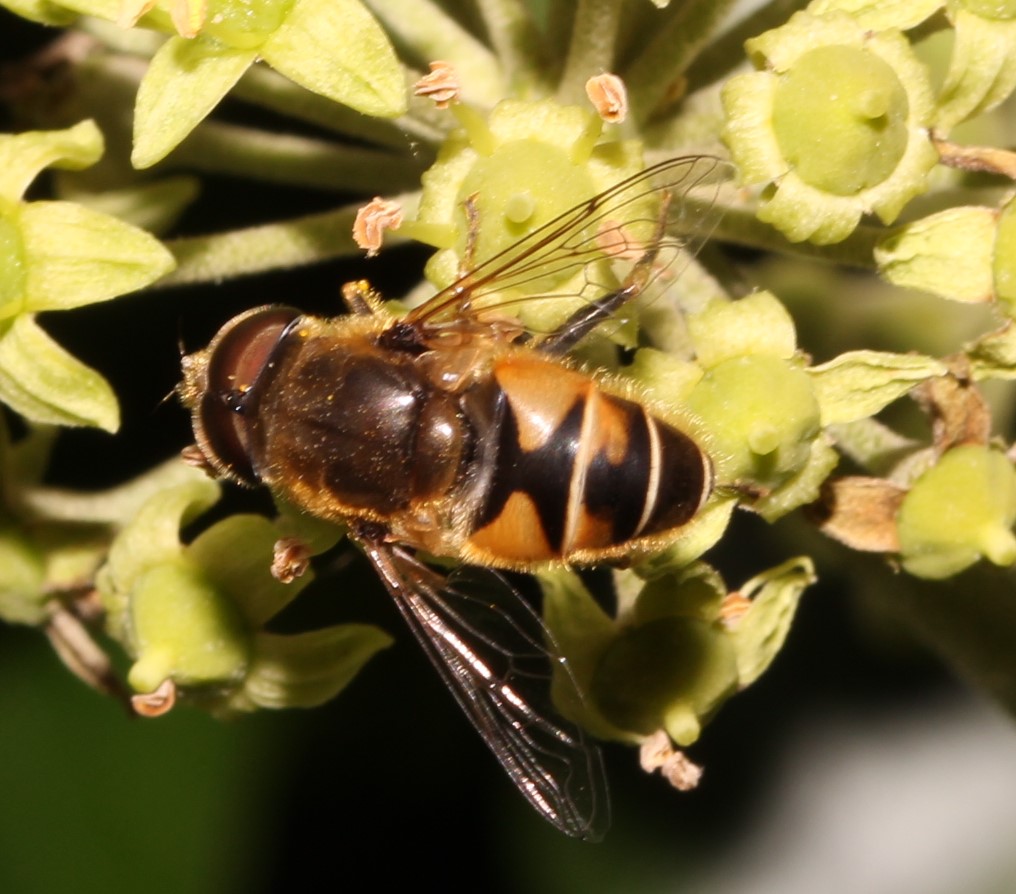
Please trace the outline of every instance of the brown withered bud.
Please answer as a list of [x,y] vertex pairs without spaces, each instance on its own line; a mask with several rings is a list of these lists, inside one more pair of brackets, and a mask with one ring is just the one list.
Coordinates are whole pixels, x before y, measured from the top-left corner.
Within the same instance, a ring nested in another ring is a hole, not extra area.
[[906,490],[883,479],[859,476],[848,476],[826,481],[822,487],[820,500],[809,508],[808,515],[823,533],[851,548],[861,551],[891,553],[900,550],[896,520],[900,506],[906,494]]
[[992,420],[988,406],[980,392],[969,376],[968,364],[965,358],[952,358],[950,364],[952,371],[951,375],[930,379],[913,390],[912,395],[932,420],[933,441],[937,452],[941,454],[953,447],[965,444],[986,444],[991,434]]

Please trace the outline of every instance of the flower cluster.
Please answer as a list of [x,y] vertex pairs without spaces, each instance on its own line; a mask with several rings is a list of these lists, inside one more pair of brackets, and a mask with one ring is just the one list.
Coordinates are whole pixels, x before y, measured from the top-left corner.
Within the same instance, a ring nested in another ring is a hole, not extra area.
[[[1016,379],[1016,216],[1006,183],[1016,177],[1016,156],[992,145],[959,144],[957,137],[1008,146],[1015,138],[1003,110],[1016,87],[1016,8],[980,0],[815,0],[780,24],[769,7],[730,23],[727,3],[649,4],[627,22],[619,10],[594,23],[575,17],[499,16],[482,3],[483,28],[468,28],[439,0],[207,0],[0,0],[0,5],[34,21],[74,29],[56,53],[73,73],[55,83],[26,61],[35,89],[10,92],[11,107],[36,129],[0,137],[0,398],[29,424],[28,437],[0,442],[0,616],[12,622],[77,630],[61,651],[89,682],[109,689],[108,669],[86,628],[99,622],[132,658],[127,678],[139,713],[160,714],[178,698],[217,712],[318,704],[338,692],[388,637],[372,627],[338,624],[287,637],[268,627],[312,578],[268,572],[293,537],[314,556],[342,538],[281,506],[278,518],[234,514],[209,525],[198,519],[219,499],[216,485],[165,466],[92,499],[43,485],[52,425],[118,428],[117,399],[103,378],[58,347],[36,319],[159,284],[197,284],[368,252],[388,257],[400,240],[413,239],[436,248],[421,284],[399,307],[413,307],[492,258],[508,259],[533,231],[659,162],[686,154],[717,176],[659,187],[651,181],[594,232],[577,228],[538,267],[468,295],[478,321],[538,337],[627,281],[640,296],[580,346],[573,361],[688,433],[707,455],[717,482],[706,504],[653,555],[612,576],[616,610],[605,613],[578,574],[556,566],[540,571],[546,626],[571,667],[553,682],[558,707],[598,735],[658,748],[681,786],[695,775],[666,749],[689,746],[725,699],[756,680],[782,647],[801,594],[816,576],[810,558],[783,560],[732,591],[702,556],[724,536],[736,507],[773,522],[797,512],[848,549],[876,553],[914,578],[947,579],[972,566],[1016,564],[1016,475],[1004,404],[992,405],[980,384]],[[169,232],[202,175],[226,172],[271,184],[379,196],[373,202],[232,231],[159,240],[139,227]],[[982,615],[962,604],[932,634],[973,675],[1008,698],[1016,665],[992,666],[959,627],[993,637],[992,613],[1009,595],[1001,586]],[[213,112],[225,97],[299,121],[299,133],[225,121]],[[857,322],[872,300],[919,289],[917,309],[866,332]],[[705,242],[727,243],[782,256],[776,265],[753,264],[754,291]],[[836,278],[792,259],[807,256],[864,267],[881,278]],[[32,201],[26,191],[48,166],[57,200]],[[893,414],[909,398],[921,423],[905,432]],[[163,162],[187,166],[188,177],[165,178]],[[373,308],[381,301],[366,285],[353,296]],[[862,586],[868,566],[844,569]]]

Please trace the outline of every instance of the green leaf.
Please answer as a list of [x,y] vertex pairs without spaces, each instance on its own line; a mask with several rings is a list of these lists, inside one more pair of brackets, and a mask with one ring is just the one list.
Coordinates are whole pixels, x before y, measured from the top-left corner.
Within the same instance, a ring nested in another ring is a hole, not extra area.
[[809,369],[820,408],[823,426],[846,423],[872,416],[925,380],[947,374],[945,365],[931,357],[872,351],[854,351],[845,353],[825,364]]
[[146,168],[161,160],[185,138],[210,112],[257,58],[258,49],[229,47],[212,39],[200,36],[190,40],[179,37],[170,37],[154,56],[139,88],[135,110],[133,164],[137,168]]
[[382,630],[370,625],[346,624],[289,636],[266,633],[256,634],[254,642],[254,655],[239,699],[235,699],[231,707],[245,709],[244,700],[263,708],[314,707],[331,699],[343,689],[374,654],[392,643],[392,638]]
[[119,426],[119,411],[115,395],[103,377],[71,356],[55,343],[37,324],[32,315],[22,315],[15,320],[0,337],[0,400],[31,421],[71,426],[94,426],[113,433]]
[[26,311],[33,312],[71,308],[106,300],[143,287],[172,270],[175,262],[171,254],[151,235],[117,219],[74,203],[64,202],[34,202],[21,209],[20,221],[27,258]]
[[94,164],[102,155],[104,148],[103,137],[95,123],[89,119],[71,128],[59,131],[32,131],[13,136],[0,135],[0,196],[14,202],[20,200],[28,186],[43,169],[51,165],[72,169],[81,169]]
[[370,115],[393,118],[406,112],[406,92],[404,75],[385,33],[359,0],[299,0],[284,22],[261,46],[261,56],[274,68],[305,88]]

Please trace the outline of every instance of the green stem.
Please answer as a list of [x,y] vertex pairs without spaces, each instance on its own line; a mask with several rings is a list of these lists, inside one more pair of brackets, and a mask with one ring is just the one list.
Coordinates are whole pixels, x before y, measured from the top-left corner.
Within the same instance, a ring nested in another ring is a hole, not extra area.
[[567,47],[572,39],[577,5],[574,0],[544,0],[544,20],[543,25],[544,45],[551,49],[547,59],[548,69],[548,77],[555,78],[560,82],[560,73],[564,70],[565,54],[561,52],[554,53],[553,50]]
[[368,116],[300,87],[267,67],[258,65],[250,67],[232,91],[231,96],[279,113],[361,141],[405,151],[412,141],[421,141],[436,145],[443,139],[443,133],[407,115],[394,120]]
[[418,185],[423,164],[409,155],[342,146],[320,140],[270,132],[207,120],[198,127],[168,161],[171,166],[181,165],[188,169],[209,173],[224,173],[234,176],[244,176],[261,181],[329,190],[363,193],[392,192],[411,189]]
[[[295,220],[253,227],[210,236],[182,238],[168,241],[166,245],[176,258],[178,266],[172,273],[158,282],[157,287],[217,281],[276,269],[289,268],[341,257],[361,256],[363,252],[352,240],[352,229],[358,206],[347,206],[328,212],[302,217]],[[414,216],[419,196],[415,193],[395,197],[404,207],[408,217]],[[398,242],[397,237],[390,240],[389,245]]]
[[809,242],[791,242],[769,225],[758,220],[752,208],[731,204],[726,206],[713,234],[714,240],[773,252],[782,255],[788,255],[874,270],[873,250],[877,240],[884,233],[884,229],[867,225],[859,225],[847,239],[832,245],[815,245]]
[[101,19],[84,16],[77,23],[77,28],[98,40],[108,48],[117,52],[149,58],[154,54],[166,39],[168,35],[142,28],[125,29],[111,22]]
[[430,0],[367,0],[366,4],[381,22],[389,35],[422,70],[431,61],[444,60],[452,63],[463,87],[463,98],[491,107],[504,96],[506,88],[503,71],[495,54],[442,9]]
[[694,59],[700,49],[710,38],[718,25],[725,19],[735,0],[686,0],[681,3],[674,3],[660,13],[659,26],[654,37],[622,75],[628,87],[629,98],[634,118],[644,124],[668,99],[668,95]]
[[688,72],[689,80],[687,92],[691,93],[707,85],[715,83],[729,75],[733,69],[745,62],[744,41],[785,23],[792,13],[806,5],[805,0],[774,0],[749,15],[709,44],[695,60]]
[[160,491],[187,484],[204,474],[185,464],[177,456],[164,462],[138,477],[111,489],[94,492],[80,492],[57,488],[33,488],[25,491],[20,497],[20,506],[35,518],[50,521],[58,521],[123,525],[130,521],[148,498]]
[[618,29],[621,17],[621,5],[615,0],[580,0],[575,17],[565,65],[560,81],[557,97],[561,103],[576,103],[585,101],[584,83],[591,77],[614,69]]
[[509,82],[513,84],[523,83],[530,84],[540,79],[544,70],[541,48],[543,43],[528,10],[520,0],[477,0],[477,5],[482,15],[496,55]]

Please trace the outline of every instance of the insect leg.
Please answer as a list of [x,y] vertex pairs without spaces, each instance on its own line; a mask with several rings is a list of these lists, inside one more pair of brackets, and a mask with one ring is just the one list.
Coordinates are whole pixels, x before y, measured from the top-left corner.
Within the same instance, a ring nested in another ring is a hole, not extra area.
[[662,197],[660,214],[648,248],[638,259],[620,288],[601,297],[580,308],[567,318],[555,331],[535,345],[540,352],[555,355],[566,354],[597,326],[642,292],[650,278],[653,266],[658,256],[666,225],[671,195],[666,192]]
[[358,315],[371,315],[376,313],[381,301],[381,297],[370,285],[366,280],[357,280],[352,282],[345,283],[342,287],[341,292],[343,300],[350,313]]

